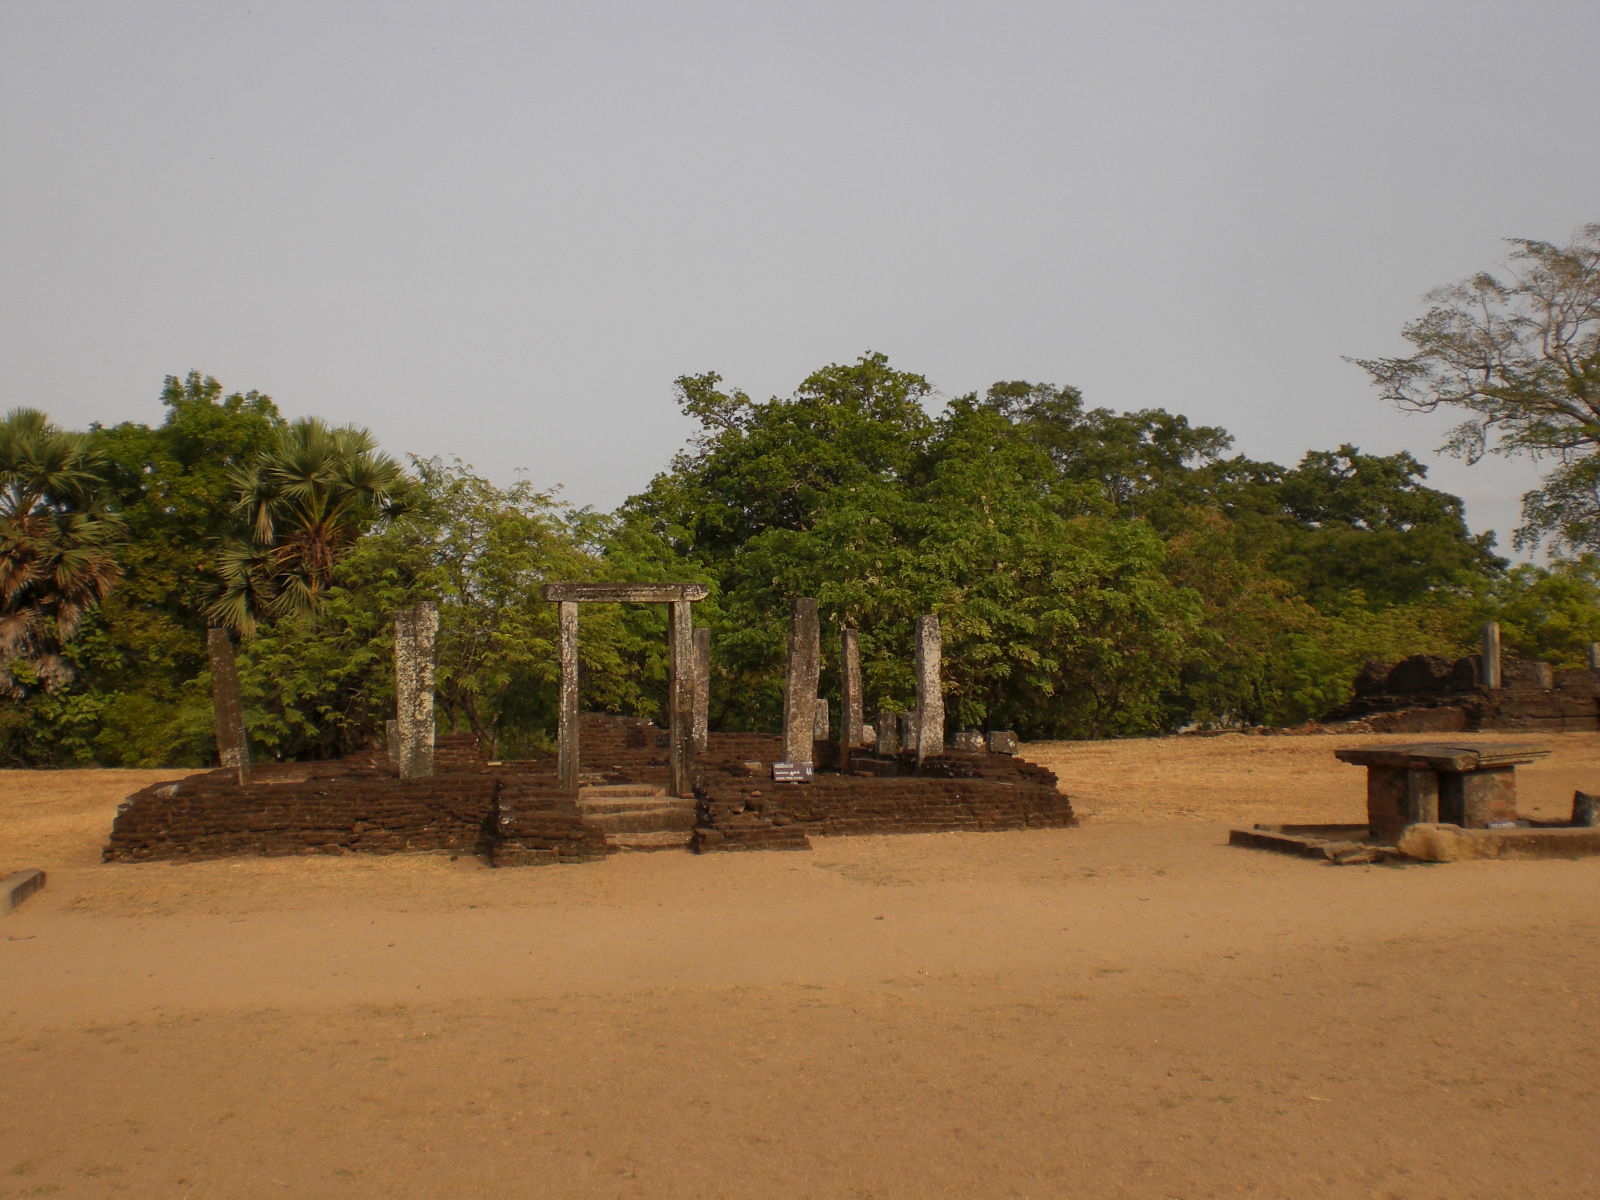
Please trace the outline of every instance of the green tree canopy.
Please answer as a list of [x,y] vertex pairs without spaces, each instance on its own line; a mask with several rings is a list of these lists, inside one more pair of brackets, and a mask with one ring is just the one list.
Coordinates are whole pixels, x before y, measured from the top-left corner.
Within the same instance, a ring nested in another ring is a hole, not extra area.
[[371,433],[353,426],[334,427],[313,416],[278,429],[272,443],[230,475],[240,495],[235,511],[247,523],[247,538],[224,547],[219,560],[224,590],[209,612],[218,621],[240,631],[250,631],[261,618],[310,611],[332,582],[334,567],[360,537],[401,510],[406,484],[404,473],[392,457],[379,453]]
[[84,434],[59,430],[38,410],[18,407],[0,420],[0,693],[18,699],[34,687],[50,690],[72,677],[71,665],[61,652],[63,642],[72,637],[89,611],[108,595],[120,572],[114,557],[122,527],[105,504],[104,464]]

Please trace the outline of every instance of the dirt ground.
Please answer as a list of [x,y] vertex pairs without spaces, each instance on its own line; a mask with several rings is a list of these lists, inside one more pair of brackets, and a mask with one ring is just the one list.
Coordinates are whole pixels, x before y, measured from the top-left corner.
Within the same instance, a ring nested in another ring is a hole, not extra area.
[[[1390,738],[1232,737],[1030,745],[1024,752],[1058,771],[1084,822],[1071,830],[817,840],[812,853],[626,855],[597,864],[498,871],[445,856],[101,865],[97,857],[119,800],[165,772],[0,772],[0,872],[43,866],[49,886],[0,922],[0,1197],[1256,1197],[1595,1197],[1600,1182],[1600,860],[1337,867],[1225,846],[1227,827],[1257,821],[1361,821],[1363,772],[1334,761],[1335,747]],[[1475,740],[1546,742],[1555,753],[1518,773],[1525,814],[1564,817],[1574,787],[1600,791],[1600,733]]]

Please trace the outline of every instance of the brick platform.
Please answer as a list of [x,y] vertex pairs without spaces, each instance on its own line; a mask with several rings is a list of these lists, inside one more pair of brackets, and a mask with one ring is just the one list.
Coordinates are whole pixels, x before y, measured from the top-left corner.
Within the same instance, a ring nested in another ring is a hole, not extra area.
[[[497,867],[589,861],[609,852],[603,824],[579,808],[579,791],[561,788],[554,759],[485,764],[468,738],[439,739],[433,777],[403,780],[384,754],[363,754],[336,762],[256,767],[243,787],[232,770],[212,771],[143,789],[121,805],[103,854],[106,861],[196,860],[238,855],[295,855],[445,851],[483,856]],[[820,770],[810,783],[774,784],[769,776],[782,739],[759,734],[712,734],[708,751],[697,763],[695,827],[689,844],[696,851],[809,848],[808,836],[1061,827],[1074,824],[1072,808],[1049,771],[1009,755],[978,752],[929,756],[918,776],[911,755],[863,763],[870,768],[844,775],[824,769],[838,758],[833,743],[816,743],[814,751]],[[644,720],[588,714],[581,729],[584,776],[612,783],[666,783],[668,772],[665,732]]]

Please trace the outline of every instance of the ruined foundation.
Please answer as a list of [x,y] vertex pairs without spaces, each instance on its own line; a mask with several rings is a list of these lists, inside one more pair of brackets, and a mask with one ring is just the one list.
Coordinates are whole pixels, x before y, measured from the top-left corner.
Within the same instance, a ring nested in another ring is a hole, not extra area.
[[671,802],[672,760],[669,733],[644,719],[582,714],[580,786],[564,787],[555,758],[490,764],[482,760],[469,736],[439,737],[431,777],[404,780],[384,754],[368,754],[328,763],[259,766],[246,786],[231,769],[206,772],[135,792],[120,809],[104,854],[106,861],[195,860],[233,856],[424,852],[472,853],[499,867],[590,861],[621,849],[681,848],[706,851],[808,848],[813,835],[995,830],[1070,826],[1073,810],[1050,772],[1008,754],[979,751],[926,756],[917,775],[915,752],[884,756],[857,754],[850,774],[837,773],[838,743],[817,741],[810,747],[818,772],[810,783],[774,783],[770,768],[784,750],[782,737],[756,734],[710,734],[706,754],[697,757],[693,800]]

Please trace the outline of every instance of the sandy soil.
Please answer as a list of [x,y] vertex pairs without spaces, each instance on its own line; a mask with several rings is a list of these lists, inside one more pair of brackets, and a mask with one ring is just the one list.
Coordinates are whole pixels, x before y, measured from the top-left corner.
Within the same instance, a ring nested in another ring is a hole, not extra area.
[[[0,1197],[1315,1197],[1593,1197],[1600,1188],[1600,860],[1338,868],[1225,846],[1230,823],[1361,820],[1363,774],[1331,757],[1349,739],[1235,737],[1029,746],[1026,753],[1057,771],[1085,821],[1069,831],[819,840],[813,853],[626,856],[591,865],[500,871],[444,856],[103,865],[97,855],[119,799],[163,772],[0,773],[0,871],[44,866],[50,885],[0,924]],[[1574,787],[1600,788],[1600,734],[1540,736],[1556,753],[1519,774],[1525,813],[1564,816]]]

